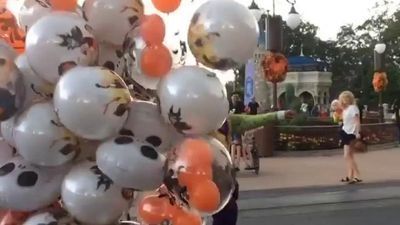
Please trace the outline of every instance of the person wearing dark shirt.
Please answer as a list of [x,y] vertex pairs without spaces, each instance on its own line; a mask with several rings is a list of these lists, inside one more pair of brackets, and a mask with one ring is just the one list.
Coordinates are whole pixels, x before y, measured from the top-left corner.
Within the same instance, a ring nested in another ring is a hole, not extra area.
[[225,207],[220,211],[212,216],[213,218],[213,225],[236,225],[238,217],[238,208],[237,201],[239,197],[239,185],[234,175],[235,188],[232,194],[231,198]]
[[248,103],[249,114],[252,115],[257,115],[258,111],[259,105],[256,101],[255,98],[252,98],[251,102]]

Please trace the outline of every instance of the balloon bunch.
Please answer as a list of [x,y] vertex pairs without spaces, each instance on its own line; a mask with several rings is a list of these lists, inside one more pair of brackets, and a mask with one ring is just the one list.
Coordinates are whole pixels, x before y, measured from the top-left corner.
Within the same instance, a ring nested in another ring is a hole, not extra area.
[[[24,54],[18,54],[7,42],[0,42],[0,120],[2,138],[0,142],[0,208],[12,211],[11,217],[19,212],[28,213],[30,218],[11,223],[30,225],[62,223],[104,225],[119,224],[122,217],[136,207],[137,217],[141,223],[157,225],[167,220],[174,225],[201,224],[201,217],[216,213],[226,205],[230,198],[234,187],[233,168],[229,154],[225,146],[209,135],[223,124],[228,115],[228,100],[223,86],[215,73],[198,66],[183,66],[171,70],[170,53],[163,44],[166,26],[158,15],[144,16],[144,3],[140,0],[86,0],[80,8],[75,1],[53,1],[21,0],[13,12],[20,28],[27,31]],[[197,28],[204,28],[201,33],[189,32],[189,40],[195,47],[197,61],[223,69],[245,62],[251,57],[250,50],[242,51],[238,46],[247,46],[252,50],[256,49],[258,28],[257,23],[247,8],[231,0],[211,0],[197,10],[192,20]],[[141,101],[132,97],[136,95],[137,89],[130,84],[138,84],[156,90],[154,101]],[[171,12],[179,6],[180,1],[152,1],[161,12]],[[158,195],[145,196],[142,200],[134,198],[139,194],[152,193],[158,189]],[[216,9],[222,11],[231,10],[221,19],[219,14],[214,14]],[[59,201],[60,207],[47,207]],[[225,30],[228,24],[236,29]],[[216,24],[211,26],[214,30],[210,30],[206,24]],[[220,40],[225,44],[220,49]]]

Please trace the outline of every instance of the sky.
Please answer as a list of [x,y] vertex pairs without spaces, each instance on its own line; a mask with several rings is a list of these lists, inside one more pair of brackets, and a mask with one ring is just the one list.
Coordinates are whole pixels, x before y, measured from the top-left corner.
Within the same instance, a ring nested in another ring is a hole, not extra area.
[[[335,40],[341,26],[349,24],[359,25],[375,13],[372,9],[378,0],[297,0],[295,6],[296,10],[301,16],[303,21],[308,21],[318,26],[319,28],[317,36],[324,40]],[[156,13],[162,16],[166,24],[167,33],[165,44],[169,47],[173,46],[178,38],[182,40],[186,40],[186,36],[190,20],[196,9],[208,0],[182,0],[180,7],[174,12],[168,15],[158,12],[153,6],[151,0],[143,0],[145,5],[145,13],[148,14]],[[285,0],[275,0],[276,5],[275,9],[275,13],[281,15],[285,21],[292,5]],[[215,71],[223,84],[234,79],[232,71],[224,72]],[[272,0],[254,0],[262,9],[272,11],[273,4]],[[196,63],[191,53],[186,60],[187,64],[192,65]],[[248,7],[252,0],[234,0]],[[392,0],[399,6],[400,0]],[[180,30],[179,37],[173,35],[178,31]]]

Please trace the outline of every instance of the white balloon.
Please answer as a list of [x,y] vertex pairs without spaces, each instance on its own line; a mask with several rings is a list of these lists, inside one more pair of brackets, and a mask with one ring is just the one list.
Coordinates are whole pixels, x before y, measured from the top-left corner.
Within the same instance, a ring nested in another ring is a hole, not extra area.
[[228,115],[229,105],[223,86],[215,74],[203,68],[192,66],[185,66],[180,68],[172,70],[165,78],[161,80],[158,90],[158,94],[160,101],[161,111],[164,119],[174,126],[178,132],[186,134],[207,134],[219,128],[223,123]]
[[128,115],[128,106],[131,100],[131,97],[127,86],[118,74],[105,68],[97,67],[77,67],[67,72],[60,80],[57,85],[54,96],[54,106],[62,124],[63,124],[76,135],[83,138],[91,140],[101,140],[115,135],[119,132],[126,120]]
[[25,54],[20,54],[15,61],[16,65],[21,72],[23,76],[23,80],[25,88],[26,93],[25,94],[25,98],[24,107],[28,107],[34,102],[38,100],[48,99],[52,98],[55,86],[36,75],[29,64],[29,63]]
[[133,200],[133,190],[119,187],[108,177],[102,173],[95,163],[87,161],[75,166],[66,176],[62,185],[62,198],[64,206],[70,214],[82,223],[90,224],[107,225],[118,221],[119,218],[123,213],[129,207],[129,203]]
[[160,115],[159,107],[155,103],[143,101],[134,101],[130,103],[129,110],[129,115],[127,120],[123,128],[120,132],[121,135],[131,135],[140,141],[149,143],[155,147],[157,151],[162,153],[170,150],[172,138],[172,133],[173,128],[169,124],[165,122],[164,118]]
[[39,19],[48,14],[52,11],[51,5],[49,1],[47,0],[22,0],[22,3],[18,11],[18,15],[16,16],[19,27],[25,31],[26,32],[31,28],[33,24],[37,22]]
[[189,27],[188,42],[190,49],[197,60],[206,66],[214,69],[227,70],[239,65],[244,64],[252,57],[257,47],[259,35],[259,29],[257,21],[250,11],[244,5],[232,0],[210,0],[199,7],[194,14]]
[[102,66],[114,71],[118,74],[122,75],[124,72],[125,66],[124,53],[124,49],[121,47],[116,47],[112,45],[102,42],[104,43],[100,43],[99,48],[99,56],[98,65]]
[[58,209],[56,210],[49,210],[48,212],[44,212],[37,214],[34,215],[27,219],[23,224],[24,225],[38,225],[43,224],[41,225],[48,224],[46,225],[55,224],[59,224],[78,225],[79,223],[63,209]]
[[128,187],[143,191],[152,190],[156,189],[162,185],[164,173],[165,157],[157,152],[154,147],[149,144],[134,140],[134,138],[129,136],[118,136],[105,142],[98,148],[96,156],[99,168],[113,180],[117,184],[124,187]]
[[118,46],[122,46],[124,39],[129,32],[140,25],[140,20],[143,16],[144,10],[142,0],[86,0],[83,4],[83,18],[93,27],[95,36],[98,40],[110,43]]
[[91,27],[76,13],[68,12],[53,12],[38,20],[31,28],[27,34],[26,39],[26,53],[29,63],[36,74],[49,82],[56,84],[60,77],[69,69],[74,66],[79,65],[85,66],[90,65],[94,65],[98,57],[98,47],[93,35]]
[[21,157],[14,157],[0,167],[0,208],[6,208],[18,211],[33,211],[49,205],[57,200],[60,194],[61,184],[64,177],[65,168],[61,168],[53,169],[38,167],[31,164],[26,161]]
[[0,128],[1,134],[5,142],[13,147],[17,146],[15,145],[14,134],[14,130],[16,122],[16,118],[15,117],[11,117],[11,118],[7,120],[0,123]]
[[13,148],[3,140],[0,139],[0,165],[2,165],[6,162],[13,158],[14,152]]
[[61,124],[59,122],[52,103],[50,102],[42,102],[31,106],[31,107],[22,114],[14,131],[14,137],[18,153],[31,163],[42,166],[60,166],[70,161],[79,154],[79,150],[78,141],[76,137]]

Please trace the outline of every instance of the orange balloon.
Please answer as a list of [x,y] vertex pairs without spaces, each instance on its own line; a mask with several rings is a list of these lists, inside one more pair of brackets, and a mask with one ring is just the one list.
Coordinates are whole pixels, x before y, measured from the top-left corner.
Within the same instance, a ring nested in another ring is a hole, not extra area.
[[24,212],[20,212],[8,210],[2,218],[0,222],[0,225],[20,225],[24,223],[28,217],[32,214],[30,213]]
[[181,2],[181,0],[152,0],[153,4],[155,7],[157,9],[162,12],[167,13],[169,13],[175,11],[179,6]]
[[212,213],[216,210],[217,210],[220,203],[220,194],[219,190],[217,186],[214,182],[210,180],[206,180],[206,181],[199,182],[190,187],[188,187],[189,199],[191,206],[202,212],[208,213]]
[[77,0],[50,0],[50,2],[52,6],[53,10],[68,11],[76,11],[77,5]]
[[140,27],[141,35],[143,39],[146,43],[148,45],[153,45],[162,44],[163,41],[165,37],[165,25],[163,20],[159,15],[155,14],[151,15],[149,15],[145,17]]
[[205,181],[208,180],[212,180],[212,170],[211,166],[197,166],[193,167],[186,167],[185,170],[187,171],[183,171],[179,172],[178,177],[179,184],[182,186],[186,186],[190,188],[191,187],[199,182]]
[[24,31],[19,28],[17,24],[16,20],[11,12],[7,10],[6,5],[7,1],[5,0],[0,0],[0,38],[4,39],[4,40],[8,43],[19,53],[23,53],[25,48],[25,35]]
[[162,44],[160,45],[152,45],[148,46],[142,51],[141,60],[141,68],[144,74],[145,74],[152,77],[162,77],[166,75],[171,69],[172,65],[172,57],[169,50]]
[[188,212],[182,212],[184,213],[180,213],[177,217],[173,219],[173,225],[200,225],[202,224],[202,220],[200,216],[197,214],[192,213]]
[[159,224],[166,220],[170,219],[174,216],[176,212],[176,208],[170,204],[170,202],[168,198],[161,198],[158,196],[152,195],[154,196],[148,196],[142,199],[139,205],[138,209],[138,213],[140,217],[145,223],[150,224]]
[[208,142],[202,139],[186,138],[181,145],[181,150],[183,151],[179,154],[179,158],[186,162],[188,166],[195,166],[199,165],[204,166],[211,166],[213,161],[213,153],[211,149],[211,147]]

